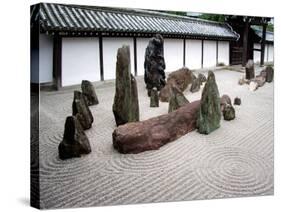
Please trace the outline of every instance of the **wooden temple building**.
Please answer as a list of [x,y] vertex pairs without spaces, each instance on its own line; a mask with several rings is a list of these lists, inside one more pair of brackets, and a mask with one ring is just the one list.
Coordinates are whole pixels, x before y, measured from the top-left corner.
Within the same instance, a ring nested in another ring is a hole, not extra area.
[[[226,17],[226,22],[230,24],[234,31],[240,35],[240,39],[234,42],[230,42],[230,64],[233,65],[240,64],[245,65],[249,59],[260,62],[260,65],[263,66],[266,58],[268,62],[268,55],[272,54],[273,57],[273,32],[267,32],[267,26],[271,18],[267,17],[238,16],[230,15]],[[258,60],[255,54],[259,55],[260,59]],[[259,27],[252,27],[257,26]]]

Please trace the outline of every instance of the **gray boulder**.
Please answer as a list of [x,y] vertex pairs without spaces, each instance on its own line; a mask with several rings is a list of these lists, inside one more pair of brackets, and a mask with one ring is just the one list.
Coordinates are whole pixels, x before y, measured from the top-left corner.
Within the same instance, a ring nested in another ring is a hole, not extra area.
[[222,112],[227,105],[232,105],[231,100],[229,96],[224,94],[221,98],[220,102],[221,110]]
[[173,86],[172,88],[171,86],[171,91],[170,91],[171,93],[169,103],[169,107],[168,111],[169,113],[175,110],[176,110],[186,104],[189,103],[189,102],[184,95],[177,87]]
[[154,87],[151,91],[150,102],[150,107],[159,107],[159,98],[157,88]]
[[95,90],[93,85],[90,81],[86,80],[82,80],[81,86],[82,92],[83,96],[84,95],[87,105],[95,105],[99,103]]
[[200,89],[200,84],[201,86],[200,79],[199,78],[195,78],[192,83],[190,90],[192,93],[198,92]]
[[199,112],[198,114],[197,123],[198,132],[202,134],[208,134],[212,132],[220,127],[221,114],[220,105],[220,97],[214,74],[212,71],[209,71],[207,81],[204,87],[202,94]]
[[249,80],[254,78],[255,76],[254,64],[253,60],[248,60],[248,61],[245,67],[246,71],[246,75],[245,78]]
[[77,117],[77,118],[81,125],[84,130],[91,128],[92,124],[94,120],[91,112],[86,102],[83,94],[79,91],[74,91],[74,97],[72,105],[72,115]]
[[201,85],[205,82],[207,81],[206,77],[204,77],[206,76],[201,73],[199,73],[198,76],[199,82],[200,80],[200,85]]
[[241,105],[241,99],[237,97],[235,97],[234,101],[234,105]]
[[227,105],[224,107],[223,114],[224,120],[225,120],[229,121],[234,119],[235,117],[235,110],[233,106],[231,105]]
[[117,56],[116,70],[115,89],[115,94],[113,106],[113,111],[115,119],[117,126],[130,122],[139,121],[139,105],[138,100],[137,83],[134,77],[131,73],[130,55],[130,51],[129,46],[124,46],[118,49]]
[[88,139],[81,126],[79,121],[78,120],[75,116],[69,116],[66,118],[65,125],[63,139],[59,145],[58,148],[60,160],[61,158],[62,160],[76,157],[80,157],[81,155],[90,153],[91,151],[91,147]]
[[269,83],[273,81],[274,71],[272,67],[271,66],[267,66],[265,70],[266,72],[266,82],[270,82]]

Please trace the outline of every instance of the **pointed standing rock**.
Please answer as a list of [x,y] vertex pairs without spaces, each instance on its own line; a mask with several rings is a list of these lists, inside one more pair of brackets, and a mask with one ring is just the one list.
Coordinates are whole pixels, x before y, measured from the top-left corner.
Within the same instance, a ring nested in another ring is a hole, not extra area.
[[77,118],[81,125],[84,130],[91,128],[93,121],[93,117],[89,108],[86,102],[83,94],[79,91],[74,91],[74,97],[72,105],[72,115],[77,117]]
[[199,78],[197,78],[193,80],[190,90],[193,94],[194,93],[200,90],[200,86],[201,84]]
[[271,66],[267,66],[265,70],[266,72],[266,82],[270,82],[269,83],[273,81],[274,70],[273,69]]
[[171,89],[171,96],[169,102],[169,109],[168,111],[169,113],[175,110],[176,110],[182,106],[190,102],[185,98],[185,96],[183,94],[177,87],[173,86]]
[[124,124],[128,122],[132,122],[139,121],[139,106],[138,99],[137,84],[135,79],[131,73],[130,54],[129,46],[124,46],[121,47],[123,48],[119,48],[117,53],[116,72],[115,87],[116,85],[113,107],[113,111],[115,119],[117,126]]
[[209,71],[207,81],[203,90],[202,94],[200,107],[197,120],[197,124],[198,132],[202,134],[208,134],[217,129],[220,127],[221,114],[220,105],[220,97],[214,74],[212,71]]
[[83,154],[87,154],[91,152],[91,147],[89,143],[89,141],[81,126],[79,122],[75,116],[68,116],[66,119],[64,133],[62,142],[60,143],[58,148],[59,152],[59,156],[62,160],[71,158],[75,157],[79,157]]
[[82,80],[81,86],[82,92],[85,98],[87,105],[95,105],[99,103],[94,87],[92,83],[91,82],[86,80]]
[[254,78],[255,76],[254,64],[253,60],[248,60],[248,61],[245,67],[246,71],[246,76],[245,78],[249,80]]
[[159,101],[158,92],[156,87],[155,87],[151,90],[150,103],[150,107],[159,107]]

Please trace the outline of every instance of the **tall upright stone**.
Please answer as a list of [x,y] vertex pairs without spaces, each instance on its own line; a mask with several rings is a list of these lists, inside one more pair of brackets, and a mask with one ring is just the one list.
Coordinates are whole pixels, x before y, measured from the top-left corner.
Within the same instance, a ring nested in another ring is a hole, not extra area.
[[195,78],[192,83],[190,90],[192,93],[198,92],[200,89],[200,87],[201,83],[199,78]]
[[159,98],[157,89],[155,87],[151,90],[150,103],[150,107],[159,107]]
[[270,82],[269,83],[273,81],[274,70],[273,67],[269,66],[267,66],[265,70],[266,72],[266,82]]
[[174,86],[172,86],[170,91],[171,93],[169,102],[169,106],[168,113],[173,112],[175,110],[176,110],[186,104],[189,103],[189,102],[184,95],[180,90],[178,90],[180,89]]
[[199,112],[198,114],[197,123],[198,132],[202,134],[208,134],[217,129],[220,127],[221,114],[220,105],[220,97],[214,74],[212,71],[209,71],[207,81],[204,87],[202,94]]
[[79,157],[83,154],[87,154],[91,152],[91,147],[88,139],[81,126],[79,121],[78,120],[75,116],[69,116],[66,118],[65,125],[63,139],[61,143],[59,144],[58,148],[59,152],[59,156],[62,160],[71,158],[75,157]]
[[115,88],[115,94],[113,106],[113,111],[115,119],[117,126],[130,122],[139,121],[139,105],[138,100],[137,83],[134,77],[131,73],[130,55],[130,51],[129,46],[124,45],[122,48],[119,48],[117,54],[116,71]]
[[92,106],[90,105],[95,105],[99,103],[95,90],[93,85],[90,81],[86,80],[82,80],[81,86],[82,92],[85,98],[87,105]]
[[248,80],[253,79],[255,76],[254,64],[253,60],[248,60],[248,61],[245,67],[246,73],[245,79],[246,78]]
[[146,84],[146,87],[148,91],[148,96],[150,96],[150,91],[151,93],[152,88],[156,87],[159,92],[166,84],[165,77],[165,73],[164,71],[166,67],[164,57],[163,38],[160,34],[156,34],[156,36],[150,39],[149,43],[146,49],[145,54],[144,70],[145,70],[144,80]]
[[72,115],[77,117],[77,118],[81,125],[84,130],[91,128],[92,124],[94,120],[91,112],[86,102],[84,95],[79,91],[74,91],[74,97],[72,105]]

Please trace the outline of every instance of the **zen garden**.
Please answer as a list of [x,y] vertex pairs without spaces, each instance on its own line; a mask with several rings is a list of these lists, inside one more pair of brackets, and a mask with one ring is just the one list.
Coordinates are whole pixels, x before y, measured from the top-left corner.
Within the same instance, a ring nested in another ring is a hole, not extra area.
[[[114,60],[107,63],[114,63],[114,78],[100,81],[94,81],[86,77],[78,80],[81,83],[63,87],[59,86],[58,90],[41,89],[39,105],[39,144],[40,208],[51,208],[126,204],[220,198],[273,194],[273,107],[274,73],[273,61],[268,61],[266,50],[265,31],[261,30],[261,49],[256,62],[253,55],[249,57],[249,45],[244,43],[251,34],[250,25],[260,23],[262,27],[268,23],[262,19],[244,20],[248,28],[240,28],[243,33],[235,39],[241,42],[241,64],[225,64],[217,60],[216,66],[210,67],[188,68],[188,58],[183,60],[185,64],[172,70],[166,67],[169,61],[169,52],[165,50],[165,42],[170,42],[166,34],[159,32],[150,34],[145,45],[144,54],[137,56],[142,58],[143,75],[133,74],[137,63],[133,59],[137,51],[136,44],[121,43],[114,53]],[[104,70],[107,62],[105,56],[102,61]],[[184,40],[184,50],[189,47]],[[238,57],[231,53],[234,59]],[[105,42],[102,50],[105,51]]]

